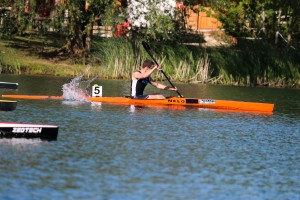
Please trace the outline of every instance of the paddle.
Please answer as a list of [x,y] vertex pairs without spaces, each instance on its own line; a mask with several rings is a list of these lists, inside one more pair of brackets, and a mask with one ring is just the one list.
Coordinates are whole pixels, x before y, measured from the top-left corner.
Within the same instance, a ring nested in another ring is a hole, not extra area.
[[[142,41],[142,44],[144,48],[156,64],[158,66],[160,66],[154,57],[152,53],[149,44],[144,41]],[[164,71],[162,69],[159,71],[161,71],[172,87],[175,88],[175,87],[170,80]],[[182,98],[184,97],[179,93],[178,89],[177,91],[176,91],[178,95]]]

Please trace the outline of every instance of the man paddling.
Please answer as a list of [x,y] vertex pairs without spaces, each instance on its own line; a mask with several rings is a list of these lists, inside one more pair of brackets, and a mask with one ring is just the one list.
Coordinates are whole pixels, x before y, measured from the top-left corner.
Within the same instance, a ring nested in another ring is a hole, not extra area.
[[151,74],[157,69],[157,70],[161,70],[161,66],[157,66],[150,60],[145,60],[143,63],[142,68],[141,70],[133,72],[132,76],[131,89],[131,96],[135,98],[144,99],[165,99],[164,95],[158,94],[144,95],[143,92],[148,83],[157,88],[162,90],[177,91],[177,87],[172,88],[156,82],[151,78]]

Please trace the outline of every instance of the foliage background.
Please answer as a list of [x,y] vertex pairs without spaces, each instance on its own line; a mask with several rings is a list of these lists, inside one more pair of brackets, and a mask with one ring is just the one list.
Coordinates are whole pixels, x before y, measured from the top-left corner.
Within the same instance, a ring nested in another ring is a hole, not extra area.
[[[71,1],[67,4],[56,5],[56,16],[48,23],[44,23],[36,30],[34,17],[38,14],[38,10],[31,9],[29,13],[24,14],[24,1],[16,0],[12,7],[15,12],[6,17],[2,12],[3,23],[1,24],[0,35],[2,41],[0,46],[1,50],[0,59],[2,73],[34,73],[62,75],[74,75],[79,74],[94,75],[107,78],[121,78],[130,79],[130,73],[139,67],[141,63],[147,56],[141,46],[141,41],[145,40],[150,43],[155,55],[173,81],[204,83],[247,85],[296,86],[300,84],[299,73],[299,43],[300,29],[299,25],[300,7],[300,1],[278,1],[264,0],[260,1],[244,0],[231,1],[227,0],[219,0],[203,1],[198,10],[204,11],[207,5],[218,11],[215,16],[222,22],[225,34],[233,36],[238,40],[236,44],[217,47],[202,47],[203,36],[193,34],[179,26],[181,19],[172,14],[175,1],[154,1],[142,7],[147,24],[131,26],[131,38],[101,38],[93,36],[91,29],[97,17],[102,25],[111,25],[114,32],[115,25],[129,17],[133,20],[135,16],[130,16],[131,7],[123,1],[101,0],[91,0],[87,2],[78,0]],[[31,55],[20,52],[20,45],[27,48]],[[11,1],[3,0],[2,6],[11,6]],[[185,6],[194,5],[194,1],[184,1]],[[60,64],[69,66],[67,71],[61,70]],[[31,7],[40,0],[30,0]],[[148,2],[144,0],[136,0],[142,5]],[[164,12],[158,12],[157,4],[161,7]],[[17,37],[21,38],[17,43],[12,41]],[[188,45],[187,42],[197,44],[194,46]],[[49,28],[52,28],[52,33],[48,32]],[[164,78],[158,74],[156,78]],[[66,10],[68,8],[68,16],[66,17]],[[86,3],[90,4],[86,10]],[[31,59],[25,58],[29,55]]]

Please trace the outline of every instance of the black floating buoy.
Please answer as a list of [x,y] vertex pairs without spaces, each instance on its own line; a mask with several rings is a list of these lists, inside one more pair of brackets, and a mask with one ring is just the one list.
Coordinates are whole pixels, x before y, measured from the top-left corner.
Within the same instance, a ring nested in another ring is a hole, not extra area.
[[17,101],[4,100],[0,100],[0,111],[11,111],[15,110],[17,105]]

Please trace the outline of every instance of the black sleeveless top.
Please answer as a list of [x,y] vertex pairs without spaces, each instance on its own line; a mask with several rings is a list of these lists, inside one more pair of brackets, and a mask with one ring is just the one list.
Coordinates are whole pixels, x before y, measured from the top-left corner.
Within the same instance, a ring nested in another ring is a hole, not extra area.
[[150,84],[150,77],[146,77],[148,78],[144,78],[136,80],[132,80],[131,83],[131,96],[142,96],[145,88],[146,87],[149,82]]

